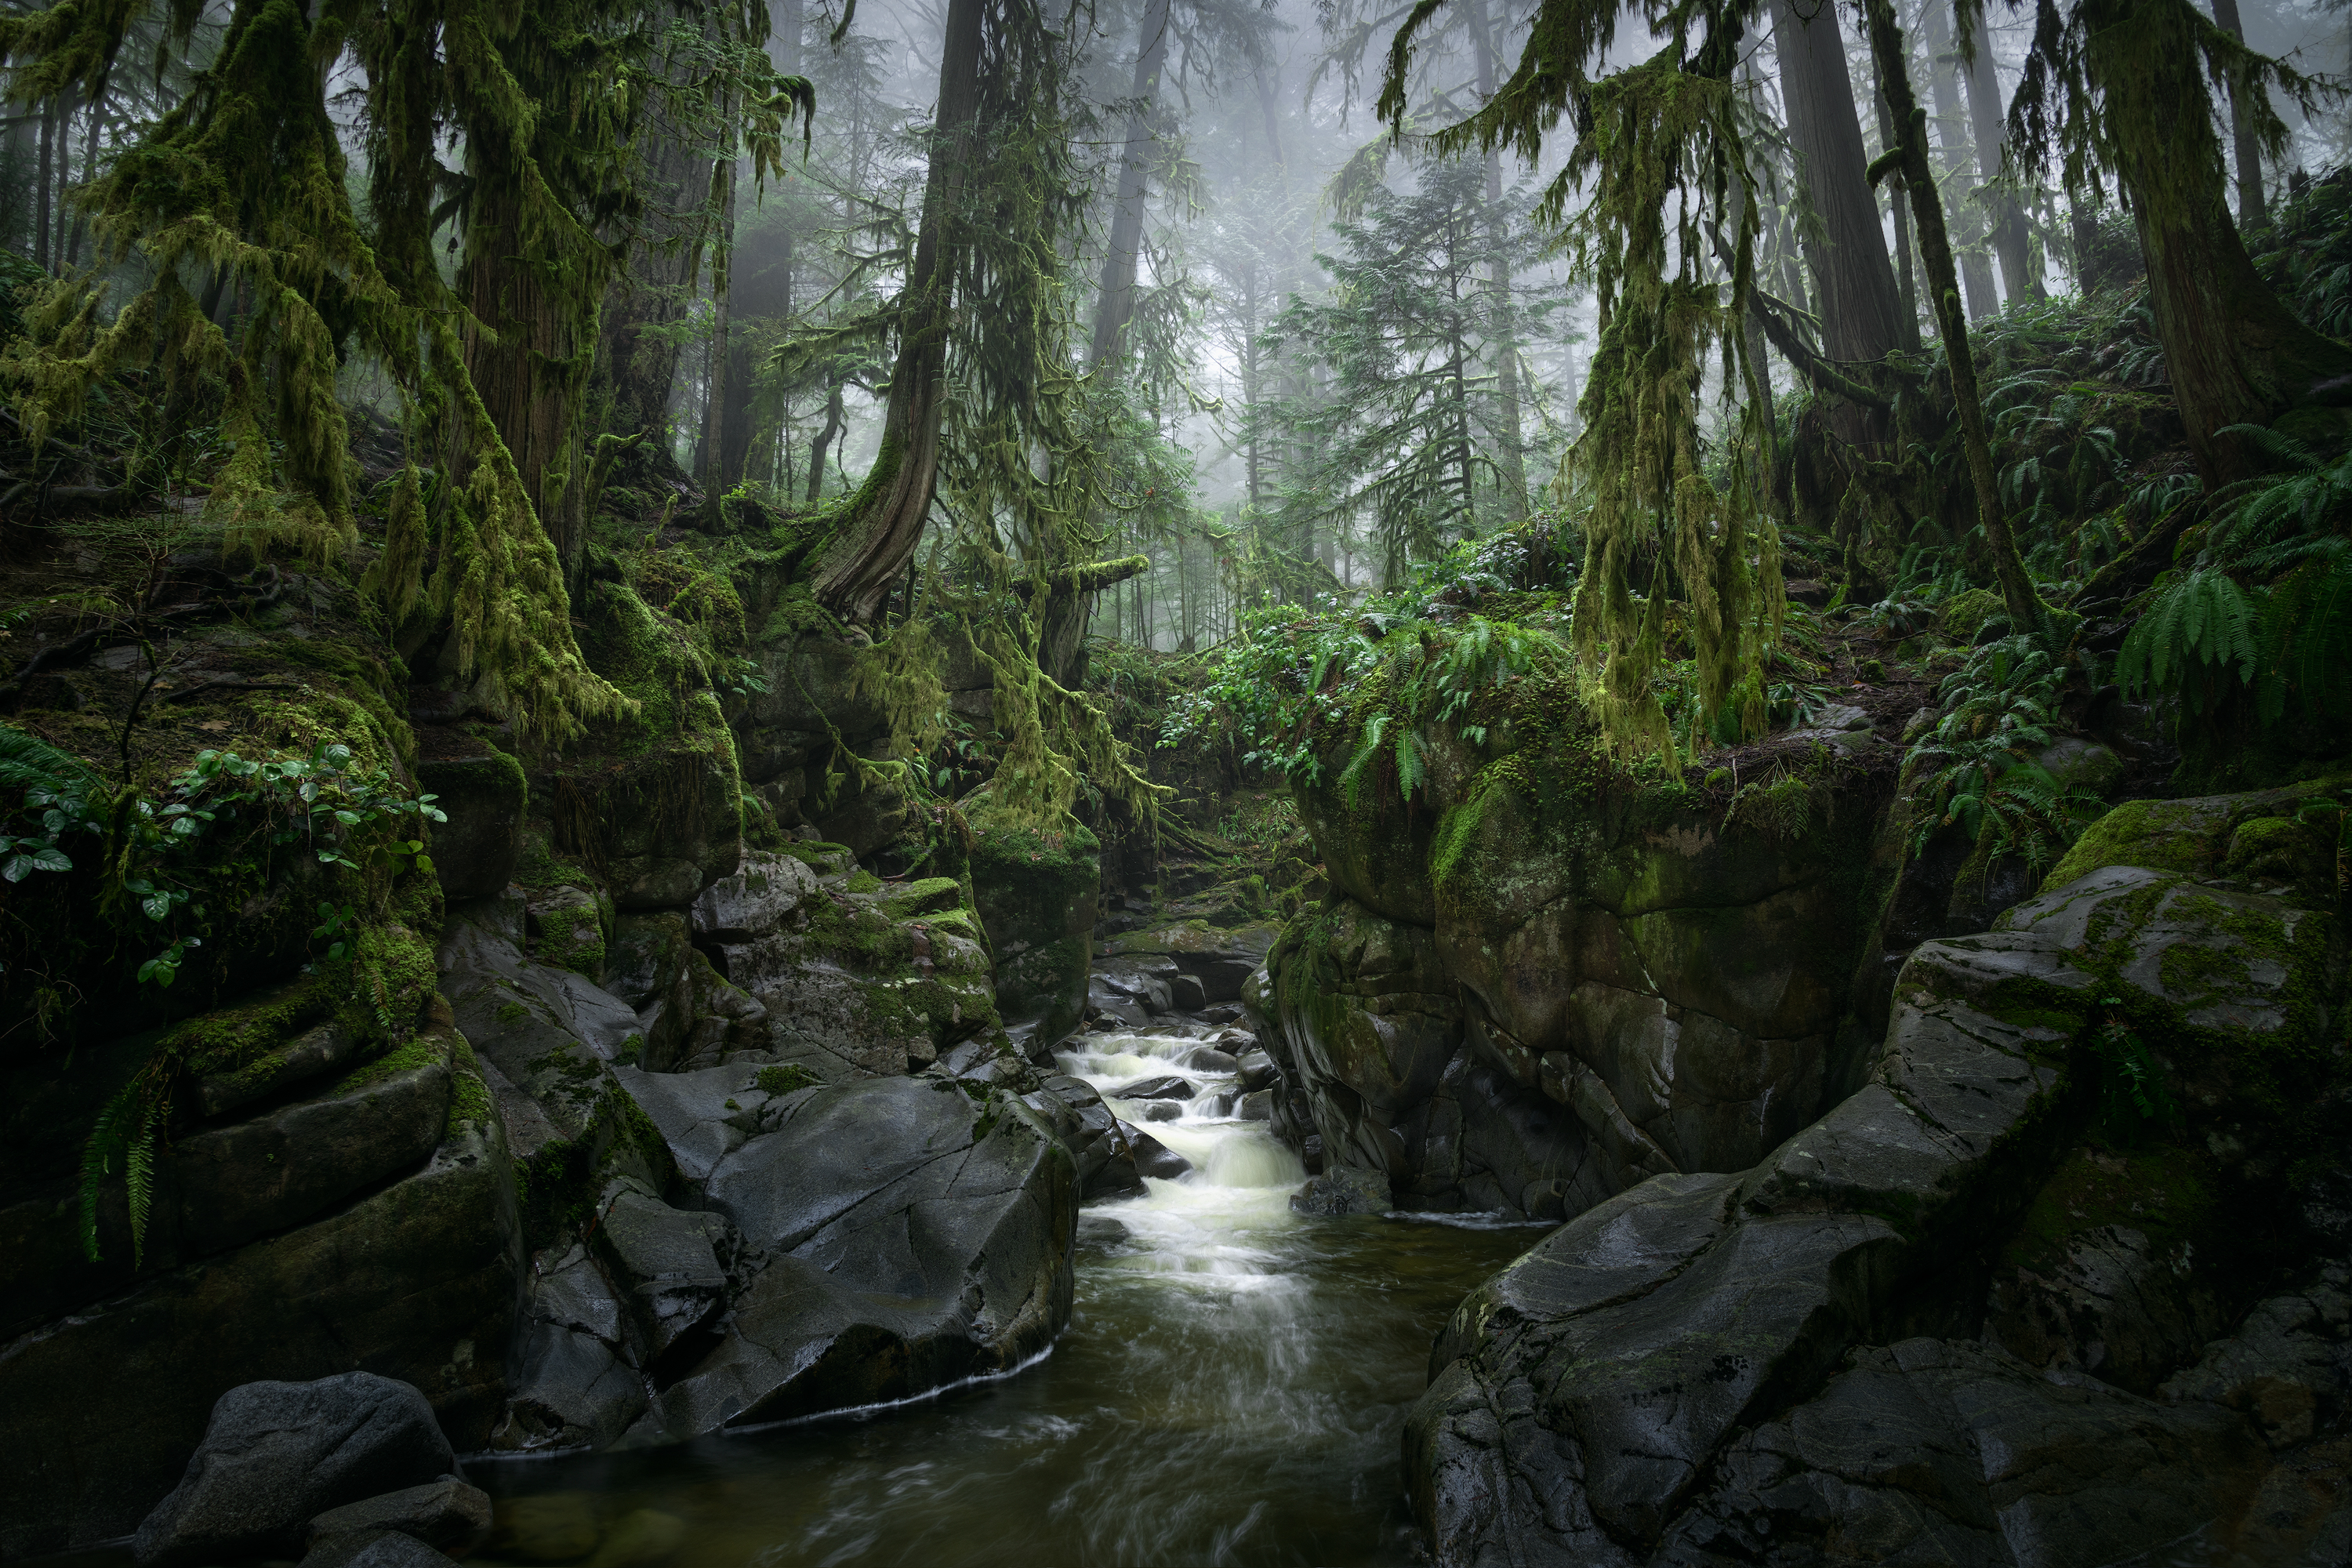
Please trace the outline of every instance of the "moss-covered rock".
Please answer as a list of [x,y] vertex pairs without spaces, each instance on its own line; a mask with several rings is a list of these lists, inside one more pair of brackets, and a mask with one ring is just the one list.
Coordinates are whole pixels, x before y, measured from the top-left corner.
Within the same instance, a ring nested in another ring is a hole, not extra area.
[[974,902],[993,954],[996,1006],[1008,1024],[1034,1026],[1039,1042],[1050,1046],[1082,1022],[1091,957],[1091,944],[1101,879],[1098,842],[1091,832],[1074,819],[1042,833],[977,805],[968,814],[973,834],[969,860]]
[[418,760],[417,775],[420,792],[438,795],[437,805],[449,820],[435,827],[430,839],[436,874],[446,898],[459,900],[493,895],[511,881],[521,849],[521,837],[529,802],[526,774],[518,759],[478,740],[465,745],[448,738],[463,732],[442,730],[432,738],[446,742]]

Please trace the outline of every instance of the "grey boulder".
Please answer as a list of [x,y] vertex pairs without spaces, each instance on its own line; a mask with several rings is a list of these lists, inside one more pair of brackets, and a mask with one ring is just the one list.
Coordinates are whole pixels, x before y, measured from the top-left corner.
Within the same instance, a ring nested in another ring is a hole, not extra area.
[[492,1521],[492,1504],[487,1493],[450,1475],[435,1482],[390,1492],[323,1512],[310,1521],[310,1532],[313,1549],[332,1540],[394,1531],[434,1547],[472,1542],[487,1534]]
[[455,1468],[455,1455],[423,1394],[411,1385],[362,1371],[302,1383],[259,1382],[236,1387],[221,1397],[181,1483],[139,1527],[132,1547],[142,1568],[171,1568],[257,1556],[291,1556],[303,1546],[310,1521],[319,1514],[399,1487],[430,1482]]
[[1289,1205],[1295,1213],[1322,1217],[1385,1213],[1393,1205],[1388,1179],[1380,1173],[1357,1167],[1340,1167],[1313,1177],[1290,1197]]
[[381,1529],[335,1534],[319,1539],[301,1560],[300,1568],[443,1568],[455,1561],[423,1540],[401,1531]]

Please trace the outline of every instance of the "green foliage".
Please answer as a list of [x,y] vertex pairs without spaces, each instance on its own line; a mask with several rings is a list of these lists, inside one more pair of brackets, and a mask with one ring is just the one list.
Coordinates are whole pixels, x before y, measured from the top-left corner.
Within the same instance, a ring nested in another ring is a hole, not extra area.
[[[2114,1146],[2128,1148],[2139,1142],[2149,1131],[2178,1126],[2180,1112],[2168,1088],[2164,1069],[2137,1032],[2124,1019],[2111,1013],[2093,1028],[2089,1043],[2099,1068],[2099,1106],[2096,1123],[2103,1138]],[[2105,1009],[2119,1008],[2121,998],[2108,997],[2101,1003]]]
[[1976,648],[1968,662],[1941,683],[1942,716],[1906,756],[1906,769],[1915,780],[1910,853],[1919,856],[1942,829],[1955,826],[1978,849],[1972,859],[1979,870],[2001,855],[2019,855],[2035,868],[2052,862],[2104,808],[2095,794],[2063,784],[2032,760],[2058,733],[2057,702],[2073,669],[2039,636],[2017,633]]
[[767,1065],[760,1068],[755,1079],[756,1087],[761,1091],[772,1096],[786,1095],[803,1089],[818,1086],[820,1080],[799,1064]]

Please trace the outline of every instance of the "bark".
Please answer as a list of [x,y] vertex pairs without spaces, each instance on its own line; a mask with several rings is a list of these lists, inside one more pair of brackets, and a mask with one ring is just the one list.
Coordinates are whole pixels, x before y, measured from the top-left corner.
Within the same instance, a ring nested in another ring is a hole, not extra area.
[[837,381],[830,386],[826,409],[826,421],[813,444],[806,500],[812,507],[820,499],[825,466],[825,451],[828,444],[843,433],[845,415],[843,388]]
[[1089,356],[1089,368],[1098,369],[1113,363],[1120,353],[1120,340],[1132,316],[1141,238],[1148,170],[1160,85],[1170,31],[1170,0],[1149,0],[1142,19],[1131,97],[1138,104],[1128,122],[1116,205],[1101,269]]
[[[715,170],[715,177],[723,184],[721,231],[712,259],[713,327],[707,351],[705,423],[703,436],[704,530],[715,533],[724,531],[723,497],[740,473],[741,442],[738,442],[732,476],[726,462],[730,395],[735,378],[731,376],[730,311],[732,292],[730,280],[735,226],[735,166],[730,161]],[[748,416],[747,388],[735,392]]]
[[1979,11],[1973,43],[1973,58],[1965,78],[1979,174],[1984,181],[1994,249],[2008,301],[2029,299],[2039,304],[2048,297],[2038,268],[2033,266],[2025,218],[2013,195],[1994,184],[2000,178],[2006,108],[2000,88],[1989,32]]
[[1927,156],[1928,121],[1912,89],[1906,63],[1906,46],[1890,0],[1864,0],[1865,19],[1885,93],[1900,133],[1900,164],[1918,232],[1921,258],[1943,341],[1978,513],[1990,552],[2004,604],[2013,626],[2020,630],[2041,626],[2043,609],[2025,571],[2001,507],[1952,249]]
[[2352,349],[2315,332],[2289,311],[2257,274],[2227,209],[2227,178],[2202,78],[2202,58],[2179,9],[2141,0],[2095,0],[2090,6],[2089,75],[2121,134],[2119,168],[2147,266],[2148,298],[2188,439],[2209,487],[2249,476],[2259,467],[2239,439],[2221,434],[2231,424],[2266,424],[2298,405],[2352,402]]
[[[2252,128],[2252,118],[2233,90],[2231,106],[2231,131],[2239,199],[2238,223],[2242,230],[2250,233],[2267,228],[2269,222],[2262,174],[2260,146]],[[2211,0],[2216,25],[2242,46],[2246,42],[2238,0]]]
[[36,235],[34,258],[44,269],[51,267],[52,194],[52,165],[58,114],[57,104],[45,105],[41,115],[35,200],[36,211]]
[[839,533],[825,545],[812,578],[817,601],[856,623],[871,622],[919,541],[937,484],[953,282],[976,133],[984,0],[950,0],[944,32],[937,110],[921,219],[908,279],[879,451]]
[[[1899,174],[1887,178],[1888,204],[1895,233],[1899,293],[1904,320],[1904,348],[1916,351],[1921,346],[1918,324],[1918,301],[1913,264],[1915,253],[1907,208]],[[1882,81],[1874,99],[1882,149],[1894,147],[1899,140]],[[1874,81],[1879,80],[1874,58]]]
[[677,226],[658,214],[683,210],[690,190],[708,178],[709,162],[692,156],[680,138],[655,127],[646,134],[649,213],[646,237],[633,246],[628,266],[611,289],[602,318],[593,399],[602,428],[618,436],[641,437],[629,460],[632,468],[648,469],[675,483],[683,481],[666,433],[680,351],[662,330],[683,317],[694,259],[681,251],[664,249],[659,242]]
[[[1528,516],[1528,489],[1524,462],[1524,441],[1513,311],[1512,272],[1504,247],[1506,230],[1501,214],[1502,184],[1500,153],[1491,149],[1485,153],[1485,188],[1492,247],[1488,280],[1496,318],[1492,352],[1496,364],[1496,399],[1502,438],[1498,467],[1506,514],[1512,522],[1522,521]],[[1485,0],[1478,0],[1470,13],[1481,101],[1492,99],[1496,86],[1496,64]]]
[[1864,147],[1847,71],[1845,46],[1832,5],[1801,8],[1790,0],[1772,0],[1773,29],[1791,142],[1801,160],[1800,176],[1822,223],[1822,238],[1807,247],[1814,279],[1825,355],[1846,362],[1876,361],[1906,341],[1895,280],[1866,178]]
[[1983,249],[1983,215],[1972,198],[1977,156],[1962,109],[1954,68],[1950,16],[1939,0],[1932,0],[1923,8],[1937,138],[1944,153],[1945,182],[1956,194],[1952,229],[1969,319],[1976,321],[1999,313],[2000,300],[1993,282],[1991,265]]
[[[86,136],[81,169],[81,183],[86,187],[97,178],[101,129],[105,120],[108,97],[108,82],[101,75],[89,108],[89,122]],[[83,241],[88,226],[86,215],[76,212],[66,253],[68,264],[79,265],[82,259]]]

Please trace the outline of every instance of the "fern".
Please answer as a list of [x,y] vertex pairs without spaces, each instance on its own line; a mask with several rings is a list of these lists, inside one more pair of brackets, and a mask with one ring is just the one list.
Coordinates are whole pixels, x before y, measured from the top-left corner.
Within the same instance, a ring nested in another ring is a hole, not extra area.
[[40,788],[84,796],[99,786],[98,775],[88,764],[38,737],[12,725],[0,722],[0,790]]
[[1388,714],[1375,714],[1366,724],[1361,742],[1339,778],[1339,785],[1342,797],[1352,810],[1359,805],[1362,777],[1379,752],[1381,742],[1388,722]]
[[1421,740],[1411,728],[1399,731],[1395,748],[1400,797],[1409,801],[1426,779],[1427,773]]
[[2127,694],[2149,688],[2181,690],[2192,676],[2221,673],[2235,662],[2242,683],[2251,683],[2256,670],[2260,622],[2257,605],[2225,571],[2199,567],[2182,574],[2169,573],[2126,637],[2117,661],[2116,680]]
[[122,1163],[135,1266],[143,1266],[143,1242],[152,1210],[156,1148],[169,1108],[167,1053],[160,1053],[109,1101],[100,1112],[85,1144],[79,1190],[82,1247],[90,1262],[100,1261],[99,1207],[104,1186],[118,1159]]

